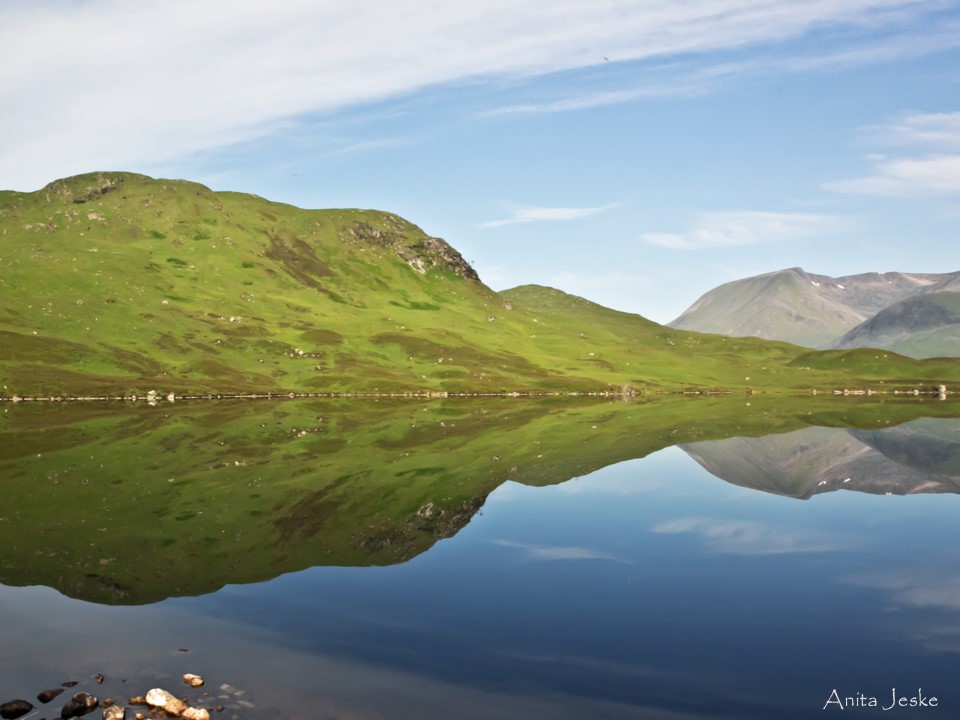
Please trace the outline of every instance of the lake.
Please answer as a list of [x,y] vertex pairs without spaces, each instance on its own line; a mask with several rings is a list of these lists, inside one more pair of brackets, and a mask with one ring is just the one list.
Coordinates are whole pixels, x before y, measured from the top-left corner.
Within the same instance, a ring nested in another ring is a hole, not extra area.
[[[955,677],[960,657],[960,405],[949,401],[747,397],[635,401],[480,399],[468,401],[301,401],[129,404],[23,404],[0,409],[0,607],[2,611],[0,702],[22,697],[38,706],[27,718],[57,717],[69,692],[43,707],[36,693],[69,680],[90,693],[121,700],[161,686],[207,707],[225,706],[214,718],[485,718],[800,719],[833,715],[857,718],[948,718],[960,716]],[[179,678],[187,671],[205,676],[206,687],[192,691]]]

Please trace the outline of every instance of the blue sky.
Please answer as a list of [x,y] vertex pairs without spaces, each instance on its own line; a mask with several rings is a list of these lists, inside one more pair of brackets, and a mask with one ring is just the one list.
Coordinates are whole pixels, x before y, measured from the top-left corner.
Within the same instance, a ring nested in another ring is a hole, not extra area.
[[455,4],[438,0],[241,2],[235,1],[1,0],[0,5],[0,188],[33,190],[56,178],[93,170],[124,170],[196,180],[219,190],[240,190],[304,207],[365,207],[394,211],[456,246],[495,290],[525,283],[546,284],[665,323],[711,288],[733,279],[794,266],[830,276],[873,271],[942,272],[960,270],[960,3],[948,0],[708,0],[666,1],[495,0]]

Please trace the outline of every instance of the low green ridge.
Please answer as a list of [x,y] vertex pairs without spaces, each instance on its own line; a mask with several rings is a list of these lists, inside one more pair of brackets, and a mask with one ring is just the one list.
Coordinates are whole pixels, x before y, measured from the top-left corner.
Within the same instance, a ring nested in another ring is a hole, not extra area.
[[803,350],[781,342],[711,336],[665,328],[636,315],[620,313],[547,288],[525,287],[499,294],[484,285],[455,249],[394,214],[371,210],[304,210],[245,194],[214,191],[196,183],[105,171],[59,180],[34,193],[0,192],[0,396],[69,396],[159,393],[344,392],[515,392],[703,389],[789,391],[886,380],[909,386],[960,381],[960,362],[911,363],[888,353],[867,368],[842,361],[794,364]]

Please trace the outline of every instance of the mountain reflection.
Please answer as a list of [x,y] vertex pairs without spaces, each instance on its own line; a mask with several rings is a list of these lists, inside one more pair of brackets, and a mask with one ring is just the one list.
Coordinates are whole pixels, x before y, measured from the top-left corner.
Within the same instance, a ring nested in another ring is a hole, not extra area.
[[72,597],[107,604],[145,604],[176,596],[209,594],[227,584],[260,582],[310,567],[391,565],[409,560],[465,526],[497,487],[508,480],[529,485],[551,485],[678,444],[710,472],[736,484],[800,498],[838,488],[875,492],[956,492],[960,485],[960,420],[944,418],[960,414],[953,403],[892,402],[887,404],[810,398],[671,398],[627,403],[578,399],[523,400],[484,398],[458,402],[392,401],[303,401],[172,404],[149,408],[114,405],[34,405],[4,408],[0,416],[0,582],[9,585],[46,585]]
[[806,499],[816,494],[838,490],[852,490],[875,494],[960,493],[960,419],[922,418],[894,427],[870,430],[810,427],[783,434],[763,437],[740,437],[680,445],[682,449],[710,473],[728,482],[745,487],[791,497]]

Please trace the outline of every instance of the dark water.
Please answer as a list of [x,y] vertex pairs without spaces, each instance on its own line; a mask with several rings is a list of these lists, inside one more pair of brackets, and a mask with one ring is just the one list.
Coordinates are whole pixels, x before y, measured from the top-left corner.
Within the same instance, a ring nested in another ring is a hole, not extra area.
[[[559,448],[572,444],[565,429],[625,434],[617,422],[638,423],[643,410],[605,407],[531,414],[503,411],[513,419],[492,426],[501,455],[491,455],[488,435],[453,436],[449,448],[424,439],[422,464],[450,488],[467,477],[462,496],[483,498],[446,523],[410,524],[427,502],[443,500],[420,489],[388,533],[389,504],[414,482],[380,488],[369,506],[328,492],[319,500],[293,503],[274,529],[311,513],[332,517],[309,540],[328,534],[304,568],[288,572],[283,560],[304,537],[260,535],[230,554],[197,529],[228,528],[218,507],[232,504],[230,494],[207,497],[185,522],[188,551],[171,557],[138,549],[137,542],[179,548],[184,539],[152,535],[167,516],[159,490],[191,479],[182,466],[171,483],[169,466],[147,470],[134,502],[148,509],[108,558],[84,559],[82,549],[118,526],[105,498],[134,482],[126,465],[102,463],[111,446],[132,453],[131,437],[163,445],[163,428],[178,422],[195,438],[199,427],[215,427],[210,417],[168,417],[140,432],[109,436],[90,430],[70,454],[33,468],[34,456],[10,452],[5,464],[1,587],[0,701],[33,697],[43,688],[76,679],[86,689],[120,698],[159,686],[188,694],[178,677],[185,672],[202,673],[227,718],[798,718],[960,718],[960,527],[959,523],[960,420],[922,417],[901,423],[871,416],[854,429],[805,425],[775,435],[701,439],[686,415],[641,428],[635,459],[625,459],[616,438],[596,439],[570,453],[591,453],[597,469],[584,474],[557,448],[537,466],[553,427]],[[351,462],[401,463],[415,412],[431,414],[432,422],[464,426],[478,412],[475,407],[457,411],[411,408],[365,423],[345,422],[343,431],[367,442]],[[321,475],[346,449],[291,455],[302,420],[274,443],[277,454],[258,476],[292,494],[282,479],[305,464]],[[30,482],[39,496],[54,467],[82,493],[103,479],[90,470],[97,465],[116,481],[87,508],[54,493],[33,510],[17,483]],[[178,563],[211,580],[212,591],[182,592],[182,572],[162,573]],[[266,556],[279,576],[247,582],[260,573],[258,547],[286,543],[286,554]],[[159,585],[124,585],[110,570],[127,562],[147,579],[161,573]],[[7,438],[21,443],[52,420],[10,421]],[[341,515],[377,528],[354,529],[342,549],[331,525]],[[895,696],[937,698],[937,707],[881,709],[892,703]],[[839,698],[875,697],[878,708],[827,705],[835,689]],[[288,409],[252,418],[263,432],[290,417]],[[33,538],[65,526],[72,540],[44,545]],[[58,566],[45,560],[57,543],[74,542]],[[678,437],[682,447],[644,444],[641,436]],[[104,583],[125,587],[110,605],[97,592]],[[254,477],[239,471],[228,482],[248,491]],[[57,701],[28,717],[58,717]],[[243,418],[220,423],[216,443]],[[457,459],[439,471],[436,464],[443,453]],[[204,455],[193,475],[215,465]],[[98,672],[108,676],[102,687],[89,678]],[[398,545],[398,562],[383,560]],[[434,533],[425,544],[411,533]],[[73,429],[71,417],[52,424]],[[380,483],[375,472],[358,482]],[[395,467],[390,477],[413,478]],[[45,525],[31,511],[54,518]],[[312,489],[322,481],[307,473]]]

